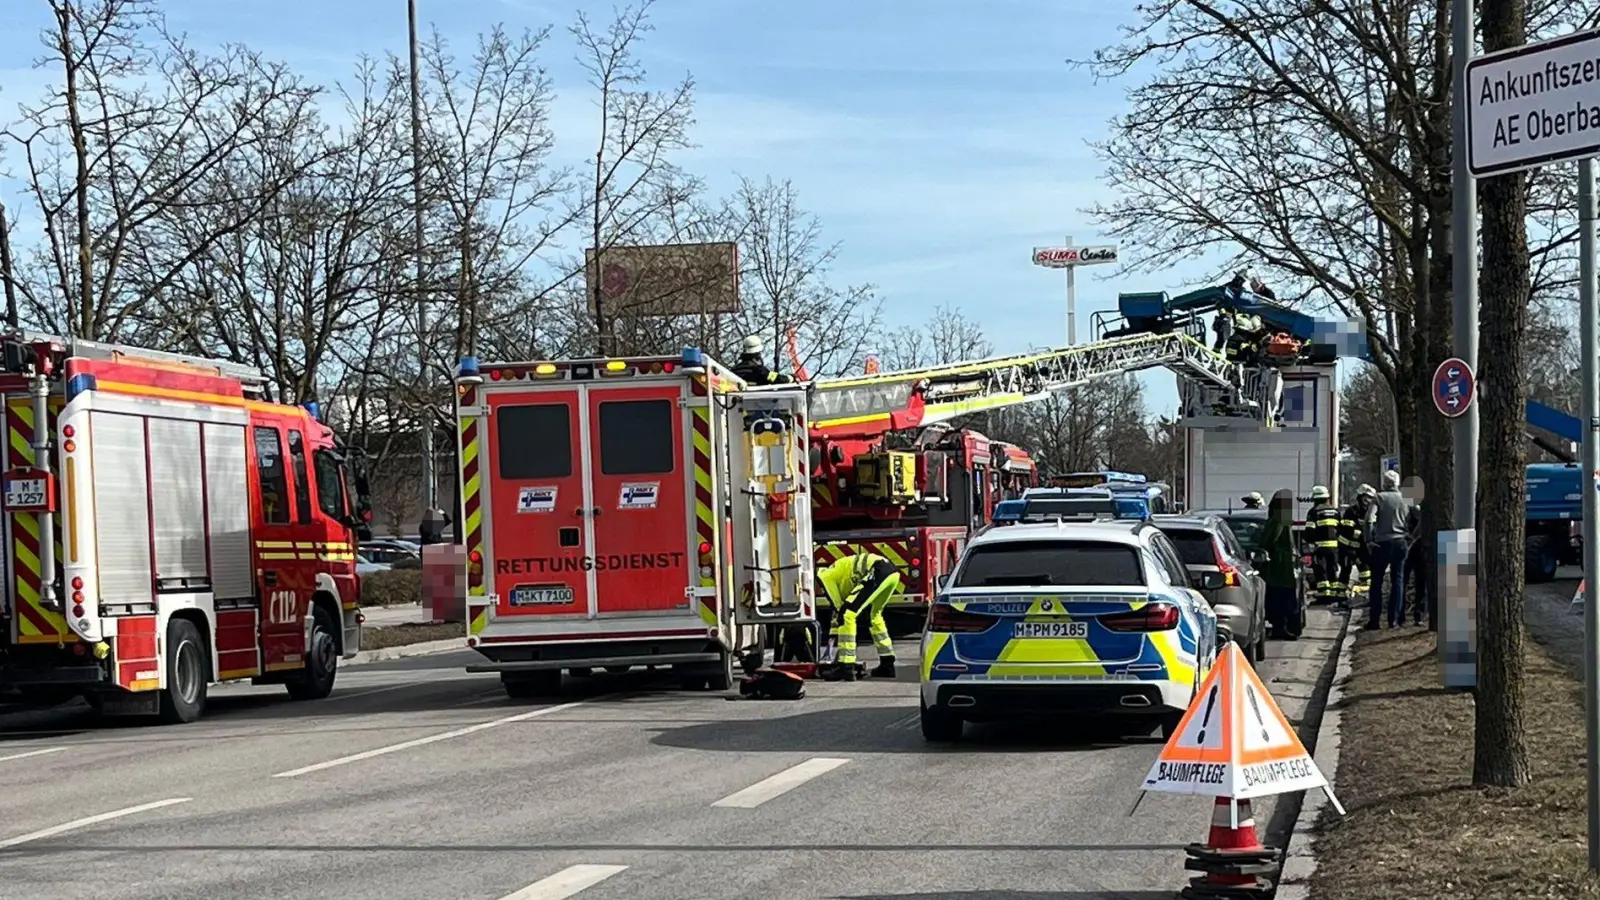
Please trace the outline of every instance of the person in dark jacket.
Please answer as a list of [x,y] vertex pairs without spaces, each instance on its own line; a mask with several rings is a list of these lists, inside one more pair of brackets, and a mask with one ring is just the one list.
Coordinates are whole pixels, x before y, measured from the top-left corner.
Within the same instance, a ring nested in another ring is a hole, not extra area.
[[1338,580],[1347,590],[1353,587],[1352,575],[1359,571],[1365,571],[1369,568],[1364,537],[1366,521],[1371,511],[1376,492],[1369,484],[1361,484],[1357,492],[1357,500],[1344,509],[1340,524],[1340,566]]
[[[1431,512],[1424,502],[1418,501],[1413,506],[1415,514],[1405,567],[1405,579],[1411,587],[1413,621],[1415,625],[1422,626],[1424,614],[1430,631],[1437,631],[1437,597],[1434,571],[1437,565],[1435,548],[1426,539]],[[1414,489],[1420,480],[1414,477],[1409,480]],[[1421,496],[1419,489],[1413,496]]]
[[732,371],[748,384],[755,386],[775,384],[789,384],[794,382],[793,377],[780,373],[774,372],[768,368],[763,359],[763,344],[761,338],[753,335],[745,338],[741,355],[738,360],[732,367]]
[[1366,537],[1371,565],[1371,579],[1367,630],[1376,630],[1381,626],[1384,616],[1383,594],[1386,579],[1389,587],[1388,624],[1392,629],[1404,625],[1404,575],[1410,543],[1417,532],[1417,514],[1409,499],[1399,491],[1400,473],[1390,470],[1383,474],[1383,490],[1377,495],[1370,533]]
[[1298,560],[1293,533],[1293,493],[1285,489],[1275,492],[1268,506],[1268,520],[1260,546],[1269,556],[1261,571],[1266,589],[1266,616],[1270,635],[1278,638],[1297,639],[1300,635],[1300,603],[1298,587]]

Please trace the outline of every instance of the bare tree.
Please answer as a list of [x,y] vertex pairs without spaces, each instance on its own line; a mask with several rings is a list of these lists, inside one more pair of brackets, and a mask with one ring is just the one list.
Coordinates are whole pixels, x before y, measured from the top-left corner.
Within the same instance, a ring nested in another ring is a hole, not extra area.
[[[599,131],[585,203],[589,247],[595,251],[597,270],[609,248],[638,242],[663,213],[698,196],[701,183],[673,164],[672,153],[691,148],[690,130],[693,123],[693,77],[686,76],[665,92],[646,88],[646,72],[637,55],[638,43],[653,29],[648,16],[653,0],[619,9],[606,27],[598,27],[581,11],[570,31],[578,45],[577,61],[586,74],[598,112]],[[614,336],[616,320],[630,311],[608,309],[598,278],[588,288],[598,349],[602,356],[618,352]],[[673,240],[676,236],[655,234],[658,243]],[[582,260],[574,271],[583,272]]]
[[[222,241],[259,219],[284,188],[317,162],[314,156],[285,159],[281,134],[312,115],[315,92],[281,66],[245,48],[230,45],[213,57],[196,51],[166,29],[158,10],[147,0],[48,0],[55,26],[43,35],[46,52],[36,65],[56,68],[62,80],[36,102],[21,104],[19,117],[4,133],[20,149],[26,185],[46,234],[27,271],[9,273],[6,278],[45,327],[88,338],[114,339],[151,298],[171,287],[184,271]],[[283,163],[272,178],[220,190],[214,175],[243,156],[275,155]],[[209,228],[173,241],[165,214],[179,208],[209,212]]]
[[[1507,787],[1524,786],[1531,778],[1525,720],[1524,580],[1525,418],[1525,344],[1531,288],[1527,224],[1525,176],[1519,172],[1484,179],[1481,183],[1483,245],[1480,372],[1492,389],[1485,392],[1481,413],[1482,476],[1478,490],[1478,543],[1482,580],[1478,608],[1478,665],[1473,765],[1473,784]],[[1486,53],[1523,45],[1528,37],[1525,0],[1488,0],[1481,9]]]
[[940,305],[921,325],[904,325],[891,332],[879,344],[880,358],[886,370],[911,369],[966,360],[976,360],[993,354],[994,349],[979,323],[966,317],[961,311],[950,305]]

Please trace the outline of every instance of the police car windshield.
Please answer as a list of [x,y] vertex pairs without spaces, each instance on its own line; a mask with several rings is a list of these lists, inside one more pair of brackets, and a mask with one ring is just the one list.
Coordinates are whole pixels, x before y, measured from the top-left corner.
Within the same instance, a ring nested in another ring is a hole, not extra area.
[[955,581],[954,587],[1015,586],[1144,586],[1145,580],[1137,551],[1131,547],[1109,543],[1051,540],[1043,541],[1006,541],[972,547]]

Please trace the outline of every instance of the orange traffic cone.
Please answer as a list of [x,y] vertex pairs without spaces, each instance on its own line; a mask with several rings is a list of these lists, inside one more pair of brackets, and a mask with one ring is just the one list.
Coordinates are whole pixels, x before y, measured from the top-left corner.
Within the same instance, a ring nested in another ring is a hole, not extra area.
[[[1217,796],[1206,844],[1189,844],[1185,869],[1206,873],[1192,880],[1180,895],[1185,900],[1219,900],[1225,898],[1268,898],[1275,886],[1266,876],[1274,874],[1281,856],[1280,851],[1264,847],[1259,841],[1249,799],[1234,800]],[[1238,803],[1237,827],[1231,813],[1231,804]]]

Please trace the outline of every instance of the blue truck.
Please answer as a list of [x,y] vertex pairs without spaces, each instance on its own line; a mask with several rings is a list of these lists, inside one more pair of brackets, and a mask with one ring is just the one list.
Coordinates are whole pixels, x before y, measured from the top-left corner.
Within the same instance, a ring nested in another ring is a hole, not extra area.
[[1537,401],[1527,401],[1526,417],[1531,440],[1563,462],[1529,464],[1526,474],[1525,578],[1530,584],[1553,580],[1560,565],[1582,565],[1581,531],[1583,479],[1581,469],[1568,448],[1546,440],[1541,432],[1575,445],[1582,440],[1581,422],[1576,418]]

